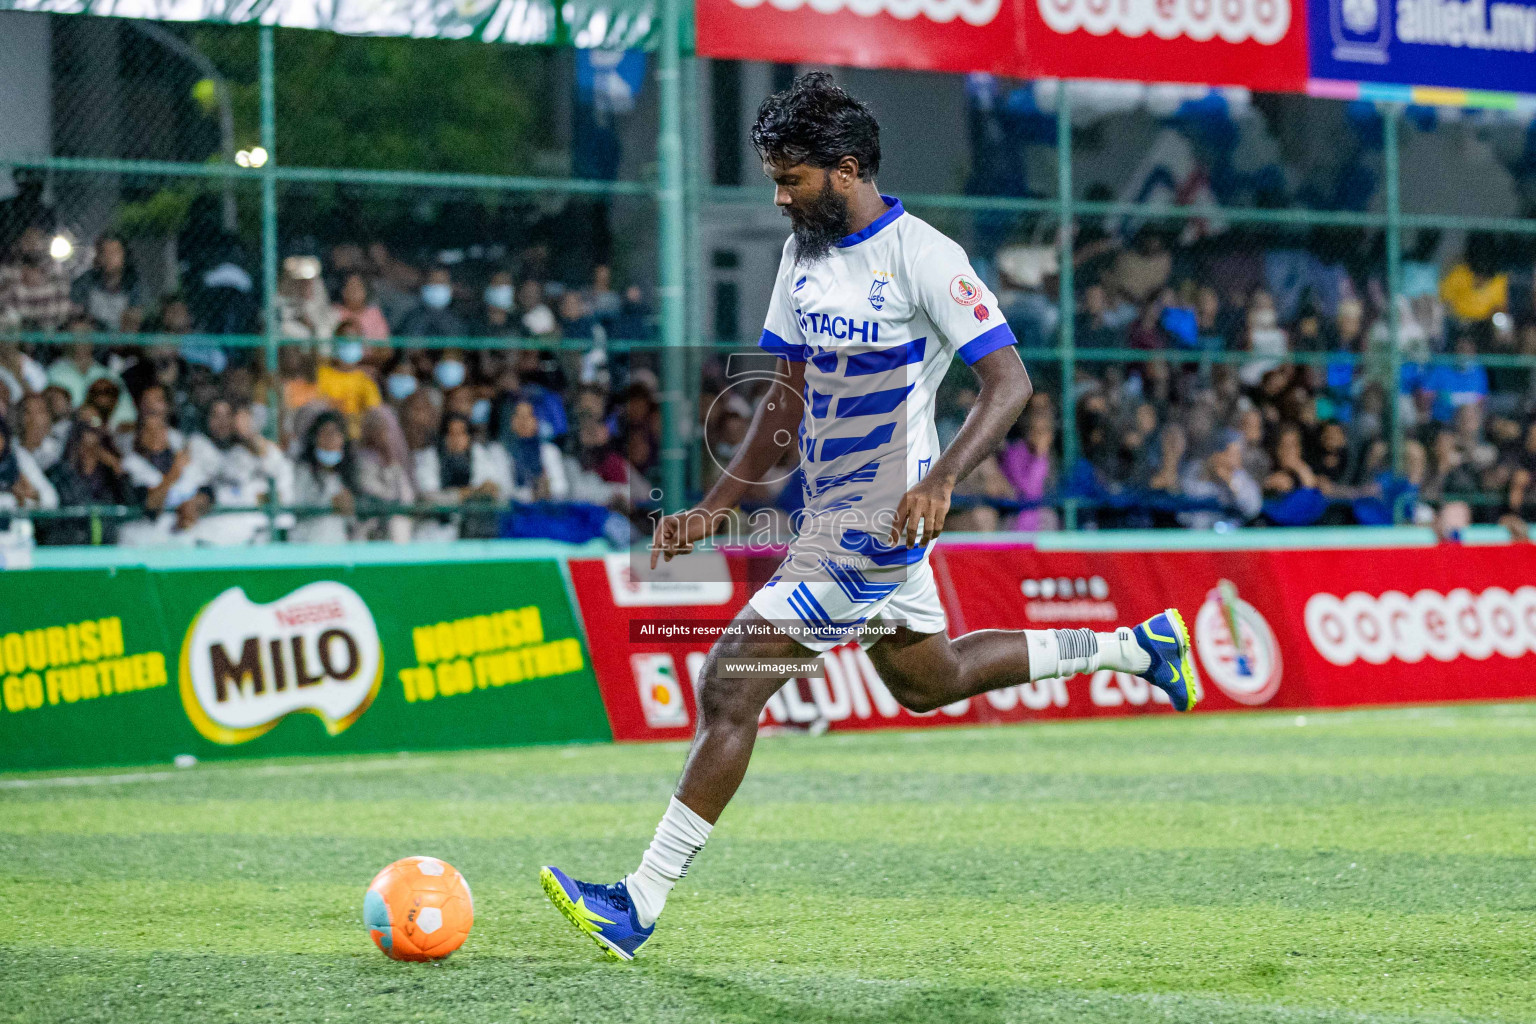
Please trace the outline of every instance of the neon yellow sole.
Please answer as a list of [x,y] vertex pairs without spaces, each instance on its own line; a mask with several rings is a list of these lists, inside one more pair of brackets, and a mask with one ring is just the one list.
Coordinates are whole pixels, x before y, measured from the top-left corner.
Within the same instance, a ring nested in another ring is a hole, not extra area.
[[1194,710],[1202,694],[1201,684],[1194,663],[1191,636],[1181,613],[1177,609],[1169,608],[1166,613],[1174,627],[1180,658],[1180,671],[1184,677],[1188,694],[1188,702],[1185,712],[1190,712]]
[[546,867],[540,870],[540,880],[544,893],[557,910],[575,927],[594,941],[603,952],[611,959],[622,962],[630,961],[634,958],[608,944],[597,932],[596,926],[580,917],[576,912],[574,905],[550,870]]

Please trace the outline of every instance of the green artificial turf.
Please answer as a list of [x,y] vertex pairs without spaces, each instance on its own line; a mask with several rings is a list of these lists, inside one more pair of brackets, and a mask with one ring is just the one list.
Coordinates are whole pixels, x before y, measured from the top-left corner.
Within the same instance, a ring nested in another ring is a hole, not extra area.
[[[610,963],[545,902],[537,868],[551,862],[582,878],[607,881],[633,868],[664,805],[684,753],[680,745],[557,748],[124,770],[52,782],[22,775],[0,781],[0,1021],[176,1024],[231,1021],[486,1022],[498,1021],[1051,1022],[1111,1024],[1115,1022],[1536,1021],[1536,704],[1318,714],[1203,715],[1012,727],[764,739],[743,789],[671,901],[655,937],[634,964]],[[395,964],[374,950],[361,925],[362,891],[380,866],[407,854],[436,854],[463,870],[475,890],[478,918],[465,949],[441,965]]]

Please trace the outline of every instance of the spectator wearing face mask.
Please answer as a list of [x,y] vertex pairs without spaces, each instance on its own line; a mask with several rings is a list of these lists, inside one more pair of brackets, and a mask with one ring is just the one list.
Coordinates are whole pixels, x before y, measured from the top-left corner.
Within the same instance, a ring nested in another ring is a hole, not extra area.
[[[53,484],[39,467],[29,452],[17,445],[7,424],[0,419],[0,510],[35,509],[50,509],[58,507],[58,494]],[[4,530],[0,532],[0,546],[26,546],[32,543],[34,532],[30,520],[15,518],[9,520]]]
[[[514,490],[506,451],[496,446],[476,442],[467,416],[450,412],[443,419],[441,435],[436,445],[417,451],[415,455],[415,485],[423,500],[434,504],[447,505],[474,502],[499,502],[507,499]],[[461,537],[491,537],[496,533],[495,515],[447,516],[418,526],[417,539],[446,540]]]
[[384,376],[384,395],[391,404],[398,406],[405,402],[419,391],[421,383],[415,372],[413,365],[409,360],[401,359]]
[[396,333],[402,337],[462,337],[468,334],[464,320],[450,308],[453,298],[453,281],[448,267],[438,266],[430,271],[425,282],[420,288],[418,302],[403,318]]
[[128,264],[123,241],[108,234],[96,242],[93,266],[72,285],[71,296],[77,307],[105,330],[133,333],[141,327],[143,299],[136,273]]
[[475,319],[474,332],[478,337],[518,337],[521,333],[517,319],[514,315],[515,301],[512,273],[505,270],[499,270],[492,274],[483,292],[481,306]]
[[337,337],[330,347],[329,355],[318,366],[315,376],[315,385],[319,393],[347,422],[350,436],[357,436],[363,413],[383,403],[380,391],[372,376],[360,366],[364,355],[364,345],[352,332],[351,323],[344,326],[349,333]]
[[327,411],[317,416],[305,432],[295,473],[294,503],[300,506],[331,509],[333,514],[300,515],[298,523],[290,532],[290,539],[310,543],[346,543],[350,538],[358,490],[356,457],[343,420],[339,414]]
[[441,357],[433,367],[432,373],[435,383],[445,393],[451,392],[465,385],[468,375],[468,368],[461,351],[456,349],[445,349]]

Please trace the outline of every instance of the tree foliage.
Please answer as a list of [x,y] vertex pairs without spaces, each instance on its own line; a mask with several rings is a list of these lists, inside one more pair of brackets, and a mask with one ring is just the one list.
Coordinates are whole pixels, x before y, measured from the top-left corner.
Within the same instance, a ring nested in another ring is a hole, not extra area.
[[[549,52],[538,48],[456,41],[350,37],[326,32],[278,30],[275,41],[277,158],[288,165],[500,174],[524,173],[531,167],[541,120],[539,97],[547,87]],[[251,146],[259,140],[258,42],[255,31],[200,27],[194,31],[194,41],[229,77],[240,146]]]

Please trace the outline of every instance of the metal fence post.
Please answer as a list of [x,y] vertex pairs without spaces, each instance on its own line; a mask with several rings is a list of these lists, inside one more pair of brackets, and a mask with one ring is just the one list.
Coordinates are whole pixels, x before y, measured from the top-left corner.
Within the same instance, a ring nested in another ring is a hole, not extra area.
[[[265,360],[268,381],[267,394],[268,420],[264,434],[276,443],[280,438],[281,390],[278,355],[279,321],[276,299],[278,252],[278,228],[276,182],[274,28],[261,25],[259,32],[260,141],[268,156],[261,169],[261,221],[263,320]],[[275,518],[273,513],[277,500],[275,484],[270,484],[266,504],[270,530],[274,528]]]
[[687,312],[684,288],[686,253],[683,165],[681,64],[682,0],[661,0],[661,29],[658,74],[660,113],[658,148],[659,187],[658,196],[662,362],[662,421],[661,456],[663,512],[673,512],[685,508],[687,460],[684,432],[686,318]]
[[[1391,466],[1395,474],[1402,471],[1403,439],[1403,421],[1400,414],[1399,399],[1402,358],[1398,298],[1401,286],[1401,217],[1399,143],[1398,134],[1400,110],[1397,104],[1386,104],[1383,109],[1383,137],[1386,202],[1385,252],[1387,267],[1388,379],[1386,383],[1386,406]],[[1401,522],[1401,502],[1394,505],[1394,521]]]
[[[1060,487],[1068,483],[1077,459],[1077,437],[1075,431],[1075,309],[1073,251],[1073,204],[1071,116],[1068,81],[1062,80],[1058,84],[1057,105],[1057,176],[1059,231],[1059,261],[1058,288],[1060,364],[1062,379],[1060,409],[1062,427],[1061,444],[1062,458],[1058,478]],[[1063,502],[1064,526],[1069,530],[1077,528],[1076,499],[1069,497]]]
[[683,155],[685,206],[684,234],[686,314],[686,345],[684,403],[687,419],[686,477],[690,491],[700,491],[702,479],[701,439],[697,412],[706,347],[713,347],[713,327],[707,327],[705,292],[708,270],[702,253],[700,223],[703,198],[702,178],[704,162],[699,91],[700,59],[691,53],[682,59]]

